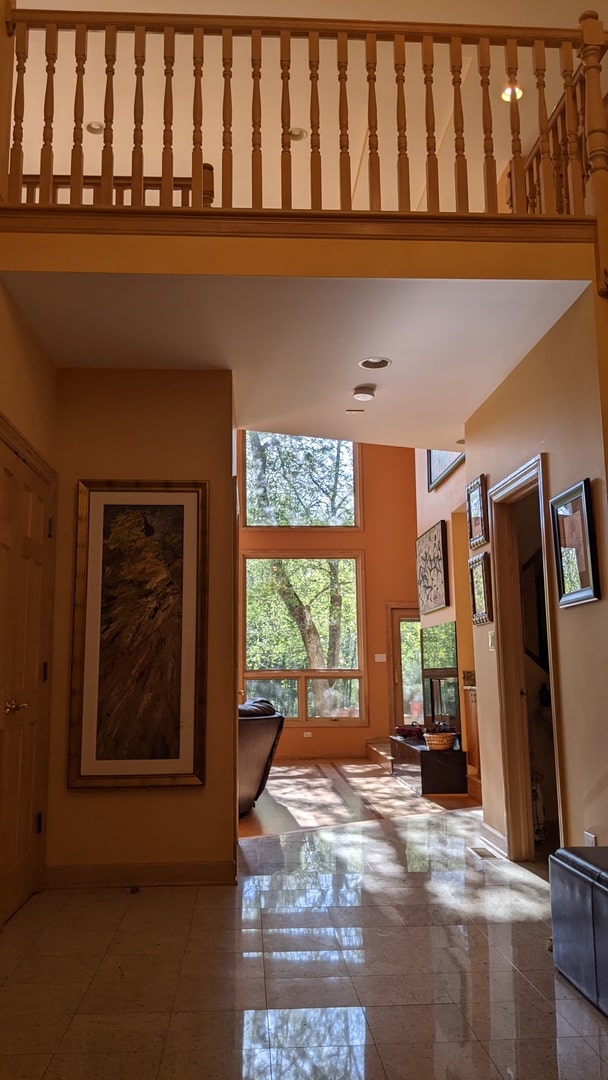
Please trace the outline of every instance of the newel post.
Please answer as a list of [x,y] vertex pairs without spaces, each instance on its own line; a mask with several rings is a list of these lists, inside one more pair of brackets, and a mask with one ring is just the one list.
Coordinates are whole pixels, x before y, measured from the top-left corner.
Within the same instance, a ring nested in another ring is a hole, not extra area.
[[11,128],[12,94],[14,63],[14,35],[13,13],[11,4],[6,1],[4,11],[4,19],[0,24],[0,203],[6,203],[8,195],[8,173],[11,138]]
[[579,53],[584,66],[585,80],[585,132],[589,170],[586,189],[585,208],[587,212],[596,216],[597,227],[598,293],[608,298],[608,130],[600,80],[601,74],[601,60],[606,47],[606,39],[603,24],[596,11],[585,11],[580,18],[582,44]]

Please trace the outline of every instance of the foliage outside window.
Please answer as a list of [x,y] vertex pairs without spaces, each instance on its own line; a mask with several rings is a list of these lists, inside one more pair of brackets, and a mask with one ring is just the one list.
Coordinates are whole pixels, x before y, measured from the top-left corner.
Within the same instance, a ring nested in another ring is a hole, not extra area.
[[247,558],[246,563],[246,636],[245,659],[247,693],[253,696],[268,696],[285,715],[302,720],[359,718],[358,618],[357,613],[357,561],[353,558],[311,557],[302,558]]
[[264,432],[247,431],[245,437],[246,526],[309,526],[342,527],[355,525],[354,471],[354,448],[351,442],[304,436],[293,436]]

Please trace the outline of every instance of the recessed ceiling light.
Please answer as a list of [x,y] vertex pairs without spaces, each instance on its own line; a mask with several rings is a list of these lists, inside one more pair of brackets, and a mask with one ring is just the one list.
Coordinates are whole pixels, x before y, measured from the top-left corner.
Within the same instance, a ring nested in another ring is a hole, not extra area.
[[96,134],[101,134],[104,129],[104,123],[101,121],[92,120],[86,124],[86,129],[89,133]]
[[307,136],[307,130],[301,127],[293,127],[289,129],[289,134],[292,141],[300,141],[304,140]]
[[379,370],[388,367],[392,362],[390,358],[382,356],[374,356],[372,357],[368,357],[358,362],[359,366],[365,369],[372,370]]
[[373,400],[375,396],[375,392],[376,388],[375,385],[369,384],[362,384],[355,387],[353,391],[353,396],[356,401],[368,402]]
[[523,91],[517,82],[506,84],[502,91],[501,96],[502,100],[509,103],[514,95],[516,100],[520,100],[523,95]]

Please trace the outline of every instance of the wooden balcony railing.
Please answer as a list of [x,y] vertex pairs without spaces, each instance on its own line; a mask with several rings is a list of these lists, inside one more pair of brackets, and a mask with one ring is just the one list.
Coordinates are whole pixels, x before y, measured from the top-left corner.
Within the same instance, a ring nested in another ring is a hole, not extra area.
[[[0,199],[6,206],[153,207],[212,212],[212,207],[225,209],[455,213],[579,216],[597,212],[598,201],[608,197],[608,142],[601,81],[601,61],[607,45],[602,23],[588,11],[573,30],[236,17],[171,16],[9,9],[7,23],[13,55],[12,90],[0,95],[11,104],[10,116],[0,114]],[[505,84],[512,89],[506,103],[500,99]]]

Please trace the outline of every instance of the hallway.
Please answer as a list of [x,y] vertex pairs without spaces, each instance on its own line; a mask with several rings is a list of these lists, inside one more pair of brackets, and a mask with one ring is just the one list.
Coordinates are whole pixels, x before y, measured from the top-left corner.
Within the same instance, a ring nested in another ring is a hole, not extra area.
[[608,1076],[608,1021],[555,973],[547,944],[550,934],[548,885],[524,868],[478,853],[479,810],[464,810],[396,820],[369,820],[349,825],[241,840],[239,886],[51,891],[34,896],[0,932],[0,1077],[4,1080],[265,1080],[579,1080],[605,1080]]

